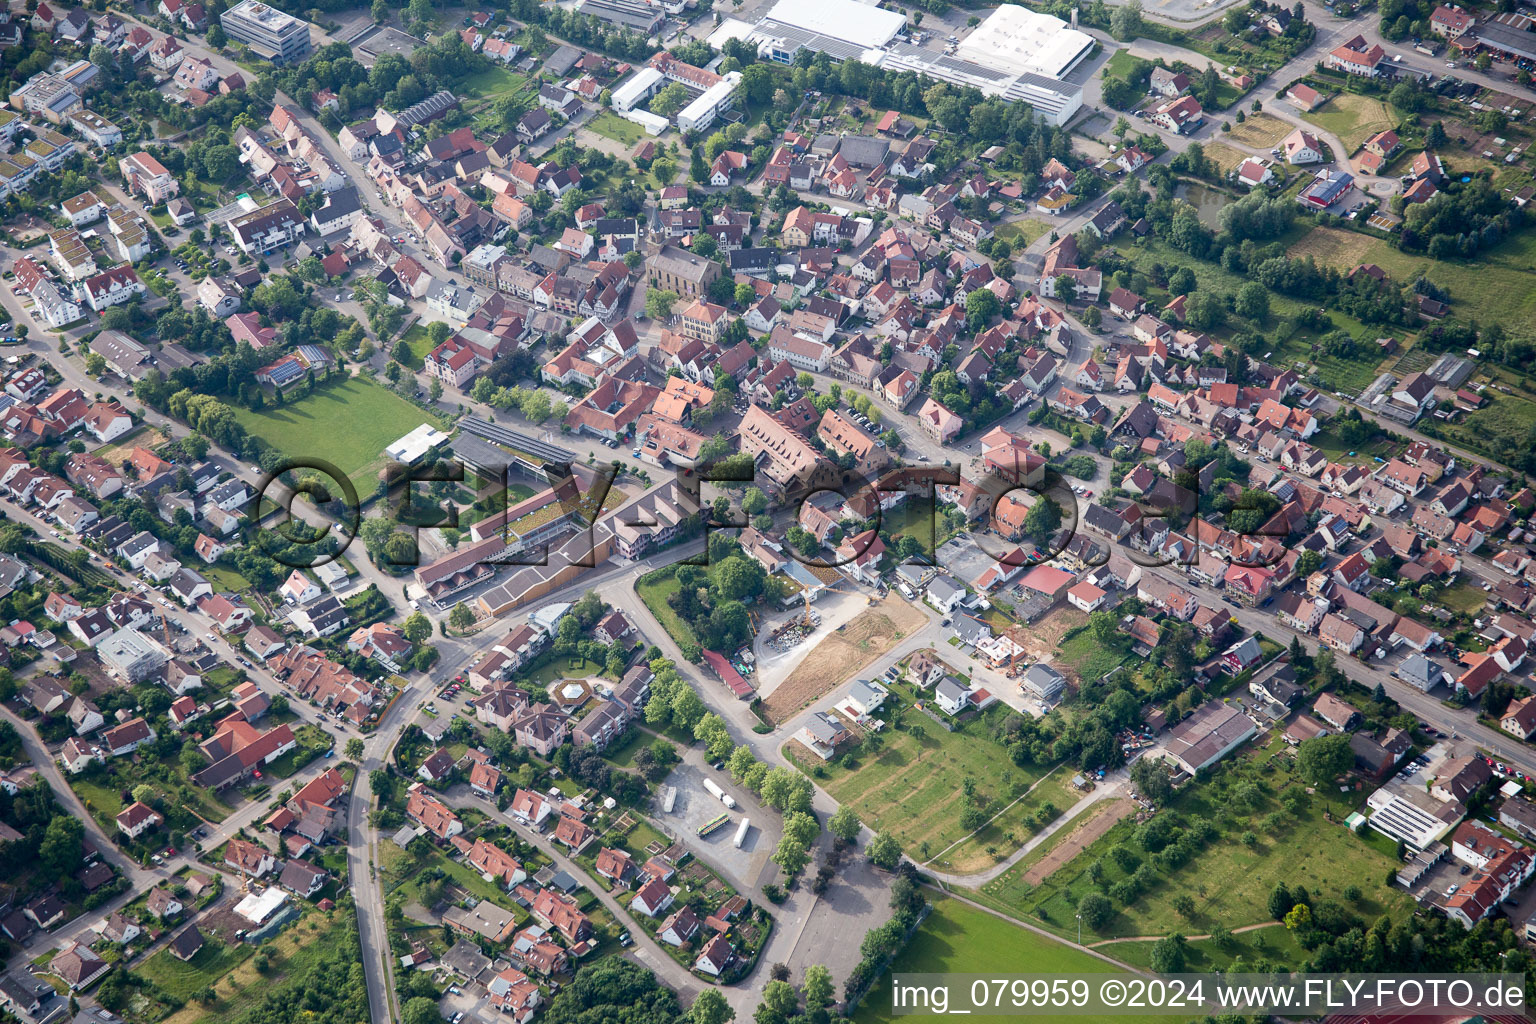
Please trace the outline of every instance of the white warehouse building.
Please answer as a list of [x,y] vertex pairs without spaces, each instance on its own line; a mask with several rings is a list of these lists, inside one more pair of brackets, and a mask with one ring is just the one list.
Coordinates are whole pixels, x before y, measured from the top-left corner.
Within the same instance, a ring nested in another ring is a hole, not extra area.
[[802,49],[826,53],[836,60],[858,59],[867,64],[878,65],[882,51],[906,26],[905,15],[853,0],[780,0],[760,21],[750,38],[757,42],[760,56],[785,64],[792,63],[797,52]]
[[629,111],[655,94],[665,83],[665,79],[661,72],[651,67],[642,67],[612,93],[612,106],[614,110],[621,113]]
[[722,79],[691,102],[678,113],[676,121],[679,130],[686,133],[707,130],[719,115],[731,109],[736,89],[741,80],[741,73],[732,71],[726,74]]
[[881,66],[889,70],[914,72],[956,85],[976,88],[984,94],[1030,105],[1048,124],[1065,125],[1082,106],[1082,86],[1062,81],[1093,51],[1094,39],[1057,18],[1006,3],[994,11],[950,56],[910,44],[896,43],[881,55]]

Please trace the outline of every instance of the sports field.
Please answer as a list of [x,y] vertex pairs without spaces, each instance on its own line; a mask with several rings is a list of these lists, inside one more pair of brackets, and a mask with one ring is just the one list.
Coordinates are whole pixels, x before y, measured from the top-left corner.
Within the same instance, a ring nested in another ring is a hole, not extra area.
[[319,386],[313,394],[281,407],[268,406],[258,412],[236,407],[235,416],[250,434],[292,458],[319,458],[331,463],[350,478],[361,500],[374,493],[378,471],[385,465],[384,448],[425,421],[442,428],[441,421],[366,377],[353,377],[345,381]]

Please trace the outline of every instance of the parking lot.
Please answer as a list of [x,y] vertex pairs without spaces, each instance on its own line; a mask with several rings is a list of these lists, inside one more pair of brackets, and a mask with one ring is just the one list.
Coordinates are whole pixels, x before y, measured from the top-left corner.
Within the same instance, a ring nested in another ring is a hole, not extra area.
[[[668,784],[676,787],[677,793],[672,813],[661,813],[659,804],[653,818],[687,847],[703,857],[730,882],[741,889],[755,888],[758,876],[772,850],[772,843],[766,841],[759,825],[767,820],[759,814],[739,850],[732,841],[743,817],[753,818],[755,802],[744,788],[736,784],[724,770],[700,769],[689,762],[676,766],[668,779]],[[702,786],[706,777],[711,778],[738,802],[736,809],[729,809]],[[697,829],[722,813],[730,815],[730,822],[703,838],[698,837]]]

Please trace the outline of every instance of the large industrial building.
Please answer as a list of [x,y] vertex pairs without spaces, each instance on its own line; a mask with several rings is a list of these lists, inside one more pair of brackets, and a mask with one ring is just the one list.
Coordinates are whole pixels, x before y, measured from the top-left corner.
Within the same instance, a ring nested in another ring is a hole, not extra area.
[[882,66],[890,70],[909,71],[960,86],[976,88],[985,95],[1028,104],[1050,123],[1063,126],[1081,108],[1082,86],[1063,81],[1093,50],[1094,39],[1055,17],[1007,3],[997,9],[950,55],[905,43],[894,43],[883,56]]
[[228,37],[249,47],[253,52],[277,65],[286,65],[300,62],[311,53],[310,24],[257,0],[244,0],[220,15],[220,22]]
[[790,64],[801,49],[824,53],[839,61],[852,59],[898,72],[908,71],[959,86],[976,88],[986,95],[1028,104],[1051,124],[1065,125],[1081,107],[1082,88],[1064,80],[1093,51],[1094,39],[1057,18],[1010,3],[997,8],[950,54],[910,43],[901,35],[906,23],[901,15],[853,0],[781,0],[762,19],[751,35],[763,57]]
[[827,54],[837,61],[856,59],[871,65],[879,65],[882,48],[888,45],[905,26],[906,18],[901,14],[852,0],[780,0],[760,21],[751,38],[758,42],[760,55],[781,63],[791,63],[801,48]]

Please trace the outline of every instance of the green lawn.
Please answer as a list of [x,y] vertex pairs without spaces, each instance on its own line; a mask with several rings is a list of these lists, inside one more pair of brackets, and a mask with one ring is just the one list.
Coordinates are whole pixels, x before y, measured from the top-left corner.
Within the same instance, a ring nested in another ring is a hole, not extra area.
[[527,79],[499,64],[461,80],[458,88],[464,94],[480,97],[493,97],[505,94],[518,92],[527,88]]
[[1129,654],[1127,638],[1117,636],[1108,644],[1102,644],[1094,636],[1092,630],[1084,628],[1061,643],[1061,661],[1075,669],[1080,679],[1086,681],[1098,680],[1118,666],[1132,660]]
[[996,237],[1007,240],[1017,249],[1028,245],[1050,232],[1050,225],[1036,219],[1025,219],[1008,222],[997,227],[994,233]]
[[350,911],[338,909],[329,913],[311,912],[260,947],[270,963],[266,973],[258,973],[251,961],[242,962],[214,985],[216,998],[210,1006],[193,1001],[165,1020],[169,1024],[227,1024],[248,1019],[255,1008],[269,995],[297,1000],[303,992],[312,971],[340,945],[348,945],[353,960],[360,955],[355,932],[349,924]]
[[[986,912],[951,899],[938,898],[930,914],[904,950],[892,962],[891,973],[935,973],[1016,975],[1021,973],[1058,975],[1065,977],[1087,974],[1124,973],[1109,962],[1012,924]],[[866,996],[852,1018],[858,1024],[882,1024],[887,1021],[936,1022],[947,1018],[938,1014],[895,1014],[891,1008],[890,974],[885,975]],[[1071,1016],[1073,1022],[1112,1021],[1116,1024],[1143,1024],[1171,1019],[1118,1015],[1113,1017]],[[964,1019],[977,1022],[1018,1021],[1020,1017],[971,1014]],[[952,1000],[951,1011],[962,1007]],[[960,983],[966,993],[970,991],[964,982]]]
[[433,347],[424,324],[419,321],[414,324],[403,334],[399,340],[404,342],[409,350],[409,358],[404,362],[414,371],[420,371],[424,364],[424,359],[431,351]]
[[1356,151],[1370,137],[1380,131],[1394,127],[1400,122],[1400,116],[1393,111],[1389,105],[1377,98],[1351,93],[1340,93],[1332,97],[1316,110],[1302,115],[1304,119],[1338,136],[1349,152],[1333,155],[1341,160]]
[[[1231,928],[1268,921],[1267,896],[1277,882],[1305,886],[1314,896],[1336,900],[1368,922],[1406,899],[1402,892],[1383,888],[1383,880],[1395,859],[1338,824],[1360,801],[1325,792],[1307,794],[1305,785],[1292,771],[1291,752],[1277,737],[1264,747],[1250,749],[1210,781],[1182,788],[1169,809],[1189,822],[1201,817],[1214,825],[1218,834],[1181,866],[1167,871],[1138,843],[1138,825],[1125,818],[1033,890],[1020,884],[989,885],[987,897],[1021,918],[1064,935],[1075,934],[1074,910],[1083,896],[1096,889],[1087,869],[1096,861],[1103,865],[1104,884],[1112,886],[1127,876],[1109,851],[1124,844],[1155,874],[1150,888],[1097,931],[1097,938],[1207,932],[1216,922]],[[1194,914],[1187,918],[1173,909],[1179,896],[1188,896],[1194,903]],[[1363,890],[1361,901],[1352,905],[1342,894],[1352,884]],[[1253,833],[1253,843],[1242,842],[1244,833]]]
[[[983,870],[992,866],[1016,850],[1030,837],[1066,811],[1080,796],[1069,787],[1074,771],[1061,765],[1054,773],[1040,780],[1027,795],[999,813],[985,826],[947,852],[937,856],[932,864],[946,870],[963,873]],[[1054,808],[1054,813],[1045,813],[1047,806]]]
[[239,573],[231,569],[215,565],[204,567],[201,571],[219,591],[224,592],[243,593],[252,590],[252,585],[249,580]]
[[645,131],[637,124],[623,118],[610,110],[602,110],[588,121],[584,126],[597,134],[607,137],[631,148],[645,136]]
[[[933,858],[968,833],[961,825],[964,783],[968,776],[993,815],[1046,773],[1036,768],[1014,766],[1003,745],[993,738],[994,724],[1017,713],[999,703],[951,733],[911,705],[912,690],[896,685],[879,714],[888,724],[870,753],[857,744],[833,762],[825,764],[818,782],[838,803],[851,805],[865,824],[875,830],[889,830],[915,860]],[[972,871],[992,863],[989,857],[981,863],[966,865]],[[1028,836],[1017,834],[1008,853]],[[947,867],[947,857],[934,866]],[[820,763],[809,755],[810,765]]]
[[425,421],[441,429],[443,422],[366,377],[357,377],[319,387],[315,393],[284,407],[269,406],[258,412],[236,406],[234,415],[250,434],[289,457],[327,460],[350,478],[361,500],[374,493],[378,472],[385,464],[384,448]]
[[699,643],[690,625],[679,617],[667,603],[667,598],[678,591],[679,585],[674,575],[669,574],[644,582],[636,581],[635,590],[651,612],[663,626],[674,641],[681,645],[688,642]]
[[173,956],[168,948],[160,950],[135,969],[134,973],[148,980],[167,995],[184,1002],[192,1000],[197,994],[218,981],[254,952],[254,947],[242,942],[226,945],[211,937],[199,952],[189,961],[185,962]]

